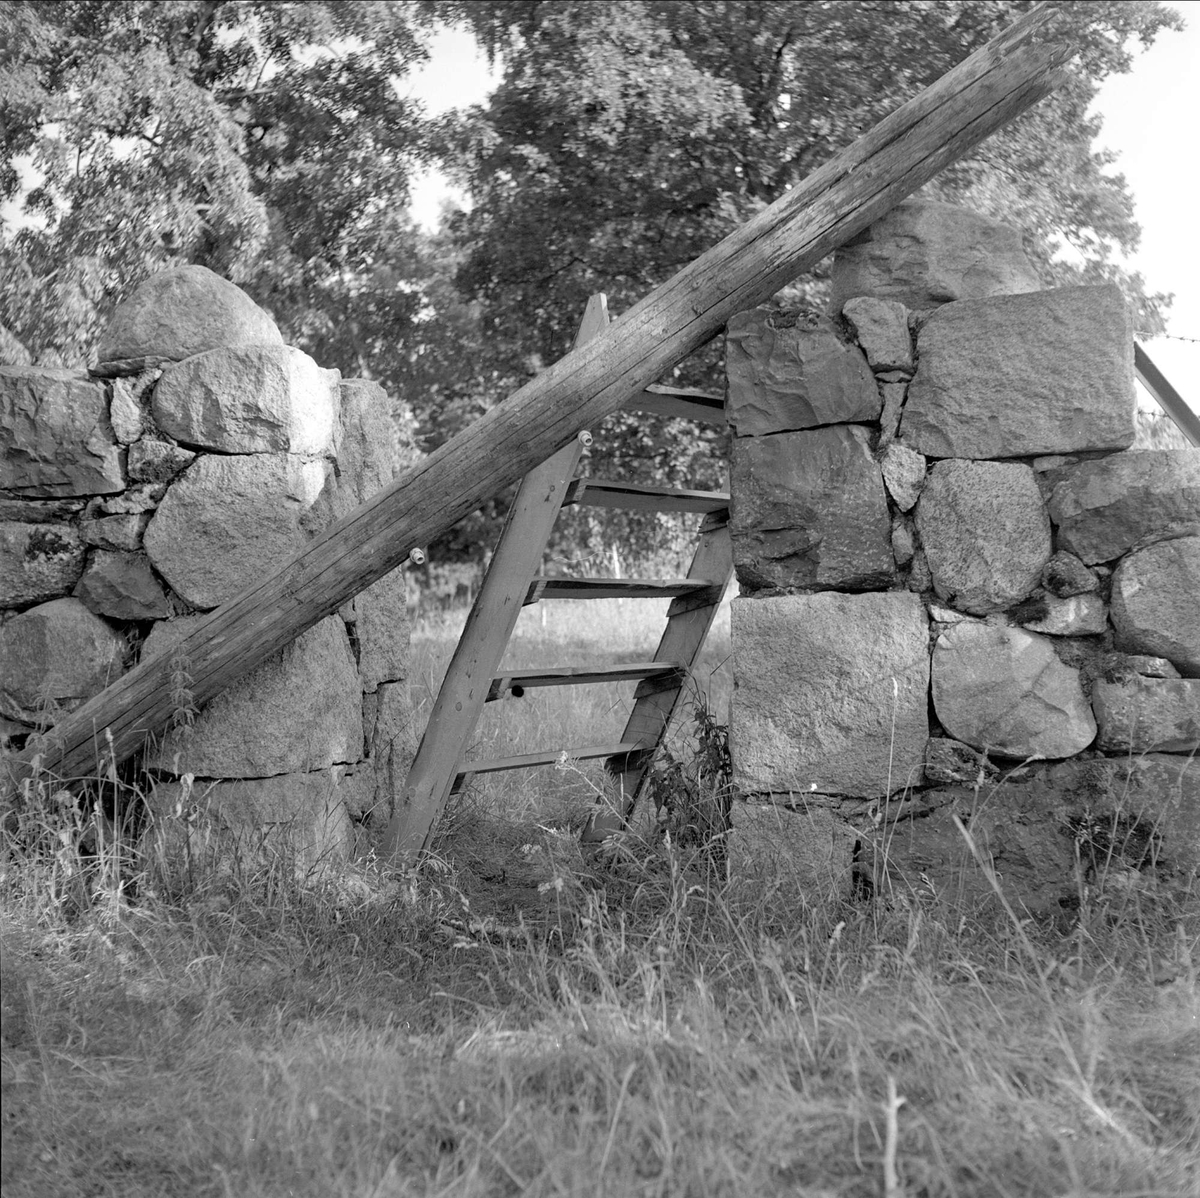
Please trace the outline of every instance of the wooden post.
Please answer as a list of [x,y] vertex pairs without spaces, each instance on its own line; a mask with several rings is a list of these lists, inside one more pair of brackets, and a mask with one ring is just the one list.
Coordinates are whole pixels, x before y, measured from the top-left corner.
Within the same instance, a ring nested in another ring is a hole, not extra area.
[[772,205],[659,287],[590,342],[577,348],[312,542],[305,550],[202,619],[175,650],[144,661],[8,762],[9,786],[40,767],[66,779],[91,773],[108,747],[120,761],[167,724],[171,714],[171,661],[179,653],[190,661],[192,698],[200,706],[400,563],[414,546],[423,546],[620,406],[623,401],[718,333],[734,313],[761,303],[1054,88],[1058,67],[1075,49],[1046,35],[1053,8],[1043,3],[872,129]]

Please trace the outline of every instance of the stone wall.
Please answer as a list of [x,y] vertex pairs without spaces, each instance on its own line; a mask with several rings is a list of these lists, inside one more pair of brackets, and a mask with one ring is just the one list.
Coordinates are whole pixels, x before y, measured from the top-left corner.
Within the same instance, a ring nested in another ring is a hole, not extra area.
[[729,732],[737,787],[731,857],[751,873],[783,844],[804,863],[793,878],[800,899],[820,899],[854,884],[983,902],[991,893],[952,817],[960,817],[1017,901],[1049,916],[1071,909],[1095,873],[1122,874],[1135,886],[1186,885],[1200,860],[1200,450],[1129,451],[1135,433],[1131,321],[1121,293],[1111,286],[1040,290],[1013,231],[956,208],[913,201],[902,205],[836,256],[833,315],[765,307],[742,313],[727,326],[728,414],[733,429],[731,530],[742,596],[733,604],[734,695]]
[[[7,747],[18,747],[150,654],[167,653],[196,620],[296,553],[305,543],[389,482],[404,459],[382,389],[372,382],[344,379],[283,342],[276,324],[240,290],[201,267],[185,267],[152,277],[118,307],[99,348],[99,364],[87,374],[22,366],[0,368],[0,730]],[[403,573],[395,570],[244,677],[191,718],[186,659],[172,663],[178,691],[173,726],[140,760],[161,827],[194,827],[246,848],[284,832],[306,864],[343,858],[355,849],[356,831],[385,818],[410,762],[415,741],[408,691],[409,641]],[[169,820],[200,804],[206,819]]]

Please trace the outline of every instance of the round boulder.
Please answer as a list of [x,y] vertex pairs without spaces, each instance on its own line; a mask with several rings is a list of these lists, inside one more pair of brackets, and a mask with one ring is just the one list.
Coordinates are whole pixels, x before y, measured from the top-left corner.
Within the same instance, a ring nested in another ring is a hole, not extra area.
[[1003,610],[1029,596],[1040,583],[1042,572],[1052,553],[1050,526],[1033,470],[1019,463],[951,459],[936,463],[928,475],[915,510],[916,522],[938,597],[965,612],[981,615]]
[[933,653],[931,678],[934,709],[941,724],[952,737],[985,752],[1019,758],[1066,758],[1086,748],[1096,736],[1096,722],[1081,685],[1079,671],[1061,663],[1048,640],[1016,628],[963,620],[940,634]]
[[276,324],[243,290],[204,267],[189,265],[155,274],[143,282],[116,309],[99,345],[95,374],[105,377],[137,374],[149,367],[176,361],[223,346],[282,345],[284,341]]

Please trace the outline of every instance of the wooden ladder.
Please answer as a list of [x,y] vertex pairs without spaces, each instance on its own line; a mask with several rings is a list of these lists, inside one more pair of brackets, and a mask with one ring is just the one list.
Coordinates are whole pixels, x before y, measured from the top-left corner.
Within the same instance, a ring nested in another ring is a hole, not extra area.
[[[576,476],[581,456],[592,437],[585,431],[525,477],[514,500],[488,570],[452,658],[386,836],[384,855],[398,864],[412,865],[426,847],[447,800],[477,774],[555,764],[565,751],[571,759],[605,759],[607,769],[619,783],[619,810],[597,810],[584,834],[585,842],[597,842],[626,824],[642,789],[651,759],[665,736],[686,680],[703,645],[733,573],[727,493],[662,488]],[[665,630],[652,660],[600,669],[567,666],[497,673],[522,607],[545,598],[591,599],[604,597],[671,598]],[[685,579],[548,578],[538,574],[548,540],[561,509],[575,503],[611,508],[696,513],[703,515],[696,552]],[[477,761],[463,759],[485,704],[516,689],[615,681],[637,681],[632,711],[619,742]],[[720,425],[725,421],[723,396],[653,385],[630,396],[623,409]],[[609,322],[605,296],[591,296],[574,343],[577,347],[598,335]]]

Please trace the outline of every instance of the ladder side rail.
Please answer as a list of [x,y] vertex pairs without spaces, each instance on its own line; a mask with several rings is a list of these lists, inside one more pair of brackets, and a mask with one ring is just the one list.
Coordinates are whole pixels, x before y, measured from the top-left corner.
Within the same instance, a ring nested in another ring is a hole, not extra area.
[[[482,585],[471,610],[431,712],[417,752],[387,829],[382,850],[385,859],[412,861],[428,847],[430,836],[454,787],[462,757],[474,731],[525,600],[530,578],[540,567],[546,545],[578,466],[588,435],[582,433],[525,476],[513,502]],[[599,294],[589,299],[576,339],[577,346],[598,336],[609,322],[605,297]]]

